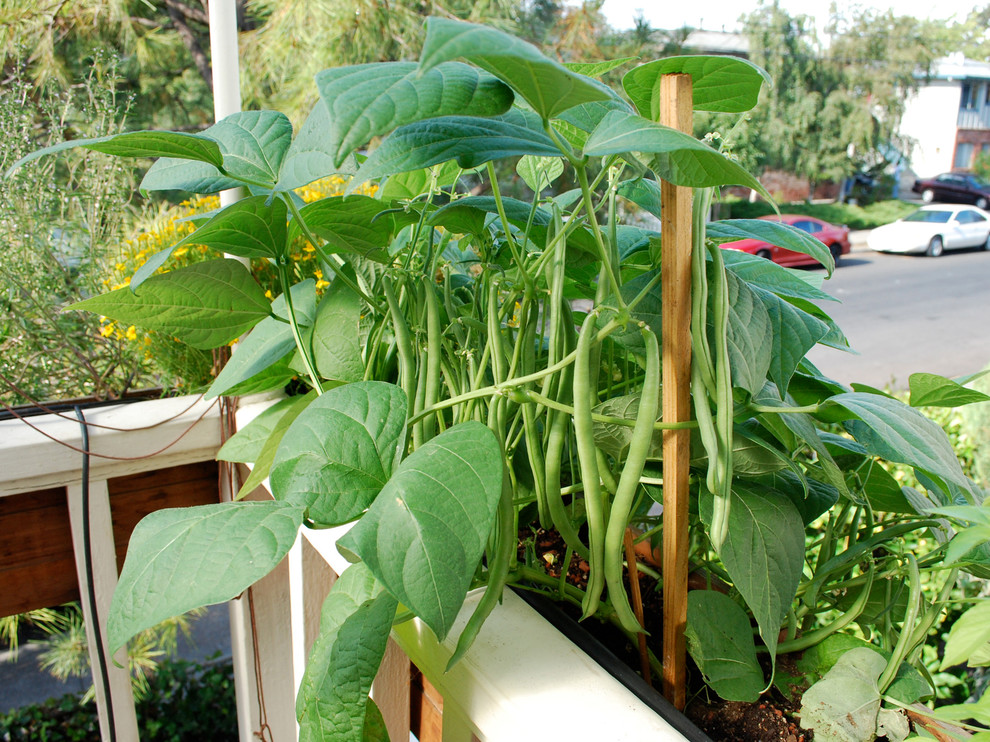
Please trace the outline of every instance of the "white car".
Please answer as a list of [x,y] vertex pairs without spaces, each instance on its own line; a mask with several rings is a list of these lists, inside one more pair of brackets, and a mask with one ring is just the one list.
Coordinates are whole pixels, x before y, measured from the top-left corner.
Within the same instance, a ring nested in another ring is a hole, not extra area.
[[963,205],[931,205],[923,207],[904,218],[890,224],[879,227],[871,231],[867,239],[868,247],[879,252],[906,253],[923,253],[932,257],[940,256],[944,250],[968,247],[980,247],[990,251],[990,213],[973,206]]

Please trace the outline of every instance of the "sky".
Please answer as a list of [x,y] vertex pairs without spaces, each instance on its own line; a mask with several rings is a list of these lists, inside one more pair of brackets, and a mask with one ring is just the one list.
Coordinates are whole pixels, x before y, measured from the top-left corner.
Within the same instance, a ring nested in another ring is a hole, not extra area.
[[[631,28],[638,9],[642,9],[644,16],[655,29],[674,29],[687,25],[708,30],[738,31],[738,18],[756,9],[759,0],[703,0],[696,2],[681,0],[605,0],[602,10],[611,26],[620,30]],[[921,18],[965,20],[968,13],[976,7],[983,7],[986,3],[973,0],[867,0],[863,2],[852,2],[848,0],[836,0],[840,11],[858,7],[872,7],[882,11],[892,10],[898,15],[910,15]],[[828,17],[830,0],[780,0],[781,7],[792,15],[802,14],[816,17],[817,25],[823,26]]]

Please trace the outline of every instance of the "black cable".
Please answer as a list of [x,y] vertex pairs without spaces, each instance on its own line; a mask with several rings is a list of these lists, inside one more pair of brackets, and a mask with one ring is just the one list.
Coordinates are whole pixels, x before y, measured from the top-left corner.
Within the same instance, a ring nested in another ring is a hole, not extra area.
[[82,431],[82,448],[83,452],[81,492],[82,521],[84,562],[88,591],[87,597],[93,622],[90,628],[94,633],[99,672],[107,708],[107,724],[109,732],[109,742],[116,742],[116,734],[109,674],[96,598],[92,552],[90,520],[90,498],[89,483],[90,445],[87,425],[81,407],[75,404],[74,409]]

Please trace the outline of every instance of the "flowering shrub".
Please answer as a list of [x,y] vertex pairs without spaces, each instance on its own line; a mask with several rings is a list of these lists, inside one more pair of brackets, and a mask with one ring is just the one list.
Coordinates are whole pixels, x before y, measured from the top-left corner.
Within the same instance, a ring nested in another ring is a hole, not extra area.
[[[163,202],[152,212],[139,221],[132,236],[124,239],[110,273],[101,281],[105,290],[116,290],[129,285],[132,275],[153,255],[172,246],[195,231],[197,224],[221,207],[218,195],[196,195],[175,205]],[[208,351],[194,349],[170,336],[153,330],[146,331],[101,315],[99,333],[104,338],[135,344],[142,348],[146,370],[160,376],[162,387],[195,390],[208,385],[217,372],[213,354]],[[316,278],[316,291],[320,294],[330,285],[325,278],[313,245],[302,237],[293,244],[291,253],[296,279]],[[306,203],[343,194],[349,181],[336,174],[297,189],[296,193]],[[168,270],[183,268],[202,261],[224,257],[216,251],[204,245],[185,245],[174,250]],[[267,260],[257,259],[251,262],[252,273],[266,290],[266,295],[270,300],[278,293],[276,272]],[[364,195],[375,195],[377,184],[364,184],[355,191]],[[159,268],[156,273],[165,272],[166,268]]]

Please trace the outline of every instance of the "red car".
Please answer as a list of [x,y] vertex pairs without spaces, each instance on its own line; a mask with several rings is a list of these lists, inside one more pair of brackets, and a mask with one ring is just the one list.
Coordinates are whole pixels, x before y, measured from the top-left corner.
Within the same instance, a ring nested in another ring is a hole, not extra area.
[[[805,231],[818,239],[828,247],[837,265],[842,255],[850,253],[849,227],[843,225],[837,226],[816,218],[803,215],[785,214],[779,217],[771,214],[760,218],[766,220],[779,221]],[[818,261],[807,255],[782,248],[760,240],[750,238],[720,244],[722,248],[742,251],[769,259],[778,264],[788,266],[819,265]]]

